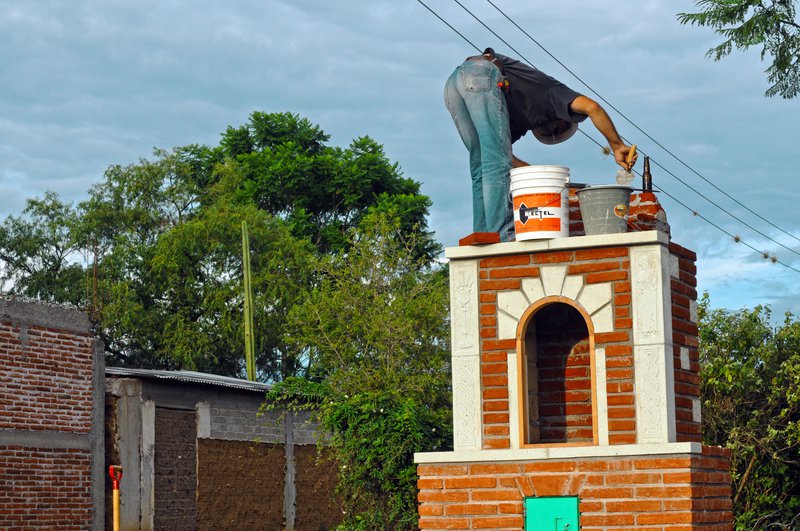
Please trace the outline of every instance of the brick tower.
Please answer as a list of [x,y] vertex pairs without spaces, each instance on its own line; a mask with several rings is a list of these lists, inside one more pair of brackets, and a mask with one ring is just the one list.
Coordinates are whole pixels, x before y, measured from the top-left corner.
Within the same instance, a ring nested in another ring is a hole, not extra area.
[[732,529],[728,454],[722,449],[703,446],[700,441],[700,415],[695,253],[671,242],[665,217],[652,192],[632,195],[629,220],[633,226],[628,233],[584,236],[576,200],[571,199],[569,238],[450,248],[446,251],[450,262],[454,436],[454,451],[418,454],[420,529],[606,530],[629,528],[668,531],[688,529],[723,530]]

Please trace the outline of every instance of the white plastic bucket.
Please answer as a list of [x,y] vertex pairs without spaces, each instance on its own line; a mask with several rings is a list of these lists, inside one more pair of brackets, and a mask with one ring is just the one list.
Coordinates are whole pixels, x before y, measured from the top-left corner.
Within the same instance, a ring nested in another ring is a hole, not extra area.
[[510,187],[513,204],[516,241],[569,237],[569,219],[568,196],[569,168],[562,166],[542,165],[513,168],[510,173]]

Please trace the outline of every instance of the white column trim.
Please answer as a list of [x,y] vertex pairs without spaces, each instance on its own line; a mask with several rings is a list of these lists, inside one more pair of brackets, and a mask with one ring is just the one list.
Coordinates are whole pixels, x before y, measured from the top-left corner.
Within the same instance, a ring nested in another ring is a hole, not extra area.
[[671,261],[668,250],[662,245],[653,245],[631,249],[631,273],[634,368],[635,403],[637,430],[637,442],[641,444],[676,442],[676,427],[675,406],[670,273]]
[[606,356],[604,348],[595,348],[595,383],[597,406],[597,418],[595,419],[597,423],[598,445],[604,446],[609,444],[608,406],[607,387]]
[[518,354],[515,352],[509,352],[507,356],[507,365],[509,393],[509,427],[510,445],[512,449],[519,449],[521,437],[520,414],[519,380],[518,367]]
[[480,371],[480,315],[478,260],[451,261],[450,267],[452,358],[453,418],[454,450],[479,450],[482,445],[482,422],[481,407],[482,403]]

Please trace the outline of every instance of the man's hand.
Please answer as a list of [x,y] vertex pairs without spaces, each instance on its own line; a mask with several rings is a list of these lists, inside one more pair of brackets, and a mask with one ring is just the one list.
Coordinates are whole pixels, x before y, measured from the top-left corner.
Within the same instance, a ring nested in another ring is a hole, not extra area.
[[621,143],[613,148],[614,157],[616,162],[625,170],[630,171],[635,164],[638,158],[638,152],[635,152],[628,163],[628,156],[631,150],[631,147],[624,144],[625,143]]

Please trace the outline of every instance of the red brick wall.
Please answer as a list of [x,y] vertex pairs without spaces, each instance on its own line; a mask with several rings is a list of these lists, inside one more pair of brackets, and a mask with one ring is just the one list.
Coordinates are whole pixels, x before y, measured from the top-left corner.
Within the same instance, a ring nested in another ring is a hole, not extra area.
[[[102,484],[96,462],[93,451],[103,452],[97,441],[102,439],[102,425],[97,426],[102,400],[95,395],[94,382],[102,362],[95,362],[95,340],[89,332],[88,320],[79,311],[35,303],[0,299],[0,529],[52,530],[91,529],[102,523],[102,507],[94,508],[96,499],[102,505]],[[64,330],[53,328],[63,323]]]
[[[482,351],[481,375],[483,398],[483,448],[510,448],[509,423],[507,354],[516,350],[516,339],[499,340],[497,336],[497,295],[500,291],[521,288],[522,278],[538,277],[542,265],[567,264],[567,274],[581,276],[585,284],[610,282],[613,290],[612,303],[615,331],[606,333],[594,333],[595,348],[604,348],[607,356],[607,376],[606,387],[609,409],[609,444],[628,444],[636,442],[635,424],[631,303],[630,264],[628,247],[610,247],[608,248],[534,253],[487,258],[479,261],[480,289],[480,332]],[[580,391],[581,381],[567,382],[568,390]]]
[[589,333],[579,312],[570,306],[561,304],[543,307],[535,316],[535,322],[529,328],[535,328],[537,342],[538,392],[540,431],[538,443],[593,442],[591,379]]
[[51,449],[0,445],[0,529],[50,530],[55,529],[89,529],[92,521],[91,474],[91,457],[88,452],[79,450]]
[[[693,419],[692,402],[700,398],[700,390],[698,340],[698,325],[691,320],[691,307],[697,300],[695,253],[676,244],[670,243],[670,252],[678,261],[678,278],[671,277],[671,288],[672,320],[674,351],[676,422],[677,440],[701,442],[701,424]],[[689,367],[682,367],[681,348],[688,349]]]
[[506,463],[434,464],[418,466],[420,529],[523,529],[523,499],[532,496],[579,496],[580,524],[582,530],[608,531],[634,528],[652,531],[676,531],[694,529],[700,526],[706,531],[732,530],[731,491],[728,470],[729,452],[716,448],[703,447],[702,454],[690,454],[533,461]]
[[88,433],[92,426],[93,403],[92,386],[94,346],[94,338],[87,334],[68,333],[55,330],[31,327],[23,328],[7,323],[0,323],[0,373],[2,380],[0,387],[0,429],[41,430],[51,430],[76,433]]

